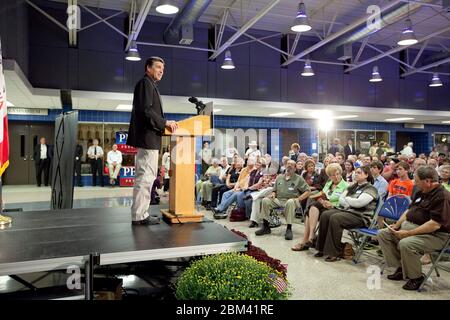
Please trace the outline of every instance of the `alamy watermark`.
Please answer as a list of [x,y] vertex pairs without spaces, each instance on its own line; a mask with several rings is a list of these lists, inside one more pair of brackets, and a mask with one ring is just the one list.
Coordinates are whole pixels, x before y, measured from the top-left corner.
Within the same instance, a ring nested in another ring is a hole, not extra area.
[[366,273],[369,274],[369,275],[366,282],[367,288],[370,290],[380,290],[381,288],[381,269],[379,266],[375,265],[371,265],[367,267]]
[[79,6],[75,5],[69,5],[67,8],[66,12],[68,16],[66,24],[68,29],[71,30],[80,30],[81,26],[81,10]]
[[67,273],[71,275],[67,278],[66,284],[68,289],[71,290],[80,290],[81,288],[81,271],[79,267],[75,265],[71,265],[67,267],[66,272]]

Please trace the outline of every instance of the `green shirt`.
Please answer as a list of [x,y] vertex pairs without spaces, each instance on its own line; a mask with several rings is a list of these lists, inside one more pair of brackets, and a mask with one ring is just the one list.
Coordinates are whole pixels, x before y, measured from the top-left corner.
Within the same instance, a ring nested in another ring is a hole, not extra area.
[[442,183],[443,187],[448,191],[450,192],[450,184],[448,183]]
[[339,198],[342,193],[347,189],[348,185],[348,183],[343,179],[341,179],[341,180],[334,190],[331,191],[331,187],[333,183],[331,179],[325,184],[325,185],[322,191],[330,202],[331,202],[333,206],[338,206],[339,202]]
[[287,199],[296,198],[305,192],[311,190],[306,182],[301,176],[294,173],[287,181],[284,174],[278,176],[275,182],[274,189],[273,191],[276,192],[276,198],[281,199]]

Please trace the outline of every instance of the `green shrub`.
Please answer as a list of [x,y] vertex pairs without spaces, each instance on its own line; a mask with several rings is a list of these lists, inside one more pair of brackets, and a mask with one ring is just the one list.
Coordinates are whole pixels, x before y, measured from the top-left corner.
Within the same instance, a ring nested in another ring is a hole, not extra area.
[[177,281],[176,286],[176,298],[182,300],[270,300],[287,299],[290,294],[290,289],[287,281],[280,272],[273,269],[266,264],[246,255],[235,253],[225,253],[216,255],[208,256],[194,262],[186,269]]

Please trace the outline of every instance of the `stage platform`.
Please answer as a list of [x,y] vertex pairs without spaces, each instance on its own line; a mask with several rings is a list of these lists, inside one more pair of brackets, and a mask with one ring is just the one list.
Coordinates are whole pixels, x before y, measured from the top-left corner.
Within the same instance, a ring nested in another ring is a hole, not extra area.
[[[220,225],[205,219],[203,223],[167,224],[161,221],[161,224],[148,226],[131,226],[130,208],[115,208],[75,209],[68,210],[21,212],[8,213],[13,219],[13,223],[0,230],[0,275],[16,275],[41,271],[62,270],[74,265],[84,269],[87,263],[92,262],[92,255],[97,257],[97,265],[106,265],[163,259],[187,257],[233,251],[246,251],[247,240],[233,233]],[[159,212],[159,208],[151,207]]]

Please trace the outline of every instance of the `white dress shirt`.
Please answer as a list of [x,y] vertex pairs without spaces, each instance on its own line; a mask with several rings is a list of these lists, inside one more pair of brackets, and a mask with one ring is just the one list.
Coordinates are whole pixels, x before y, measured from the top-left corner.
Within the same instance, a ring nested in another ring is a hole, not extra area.
[[89,147],[87,154],[89,158],[96,156],[97,159],[103,157],[104,153],[102,148],[100,146],[96,146],[96,147],[93,145]]
[[122,154],[119,150],[113,151],[115,150],[112,150],[108,152],[107,156],[107,160],[108,164],[112,164],[111,165],[115,162],[115,163],[120,164],[122,163]]
[[40,147],[40,159],[47,159],[47,148],[46,144],[41,144]]

